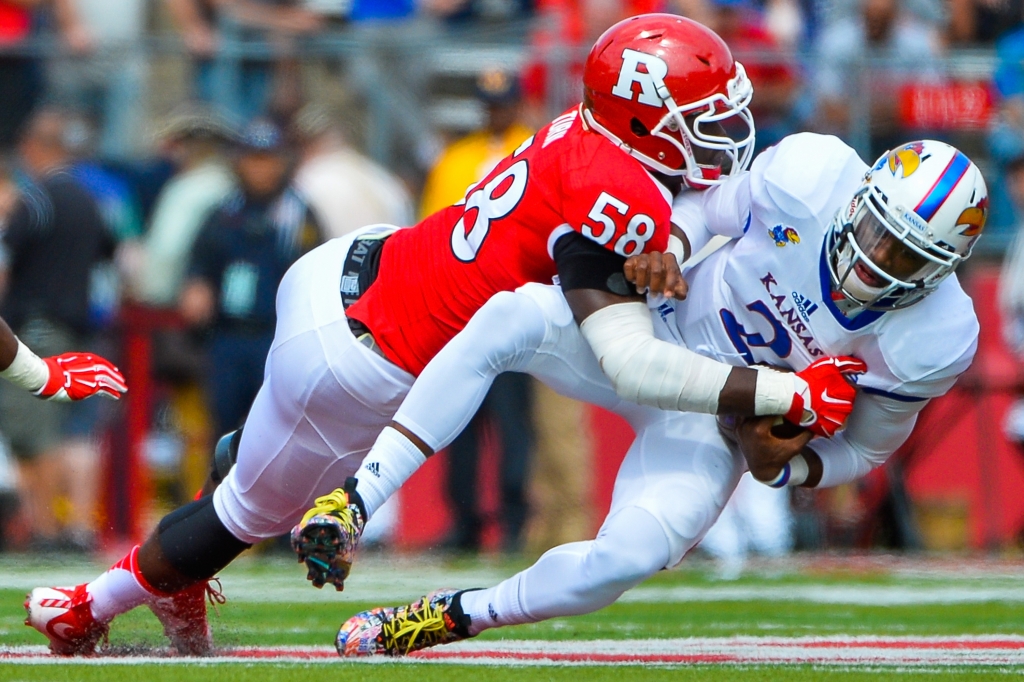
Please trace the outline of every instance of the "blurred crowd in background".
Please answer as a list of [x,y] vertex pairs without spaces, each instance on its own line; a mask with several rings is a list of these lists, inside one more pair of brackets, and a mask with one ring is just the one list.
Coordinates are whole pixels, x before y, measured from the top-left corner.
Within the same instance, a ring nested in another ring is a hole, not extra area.
[[[982,257],[1001,258],[1024,215],[1024,4],[1021,0],[0,0],[0,197],[2,314],[24,341],[44,355],[73,348],[97,350],[121,363],[144,421],[141,454],[152,498],[165,509],[190,498],[205,478],[215,437],[240,426],[260,383],[273,329],[276,284],[292,262],[319,243],[373,222],[405,225],[451,203],[538,128],[581,99],[582,66],[589,47],[605,28],[632,14],[660,10],[691,17],[718,31],[745,67],[756,89],[753,104],[759,150],[798,130],[839,134],[869,160],[902,140],[928,136],[948,140],[966,151],[986,171],[994,200]],[[456,550],[536,551],[593,533],[588,461],[594,450],[590,413],[523,376],[505,375],[448,454],[447,497],[452,523],[443,545]],[[0,536],[7,549],[91,551],[118,521],[126,487],[110,486],[130,443],[125,405],[92,401],[70,407],[38,403],[0,385]],[[851,541],[805,521],[815,501],[798,490],[794,515],[788,500],[755,486],[747,503],[738,498],[705,548],[734,568],[749,549],[770,553]],[[1024,239],[1010,250],[1001,300],[1010,344],[1024,356]],[[1024,406],[1019,411],[1019,439],[1024,441]],[[377,538],[389,538],[386,517]]]

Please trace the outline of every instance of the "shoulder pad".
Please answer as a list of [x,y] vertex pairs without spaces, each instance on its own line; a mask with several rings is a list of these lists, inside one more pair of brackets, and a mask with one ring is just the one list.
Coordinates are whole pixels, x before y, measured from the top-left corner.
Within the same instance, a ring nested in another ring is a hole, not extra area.
[[958,376],[968,369],[977,349],[979,325],[971,299],[965,294],[953,274],[938,287],[936,291],[910,307],[888,313],[878,332],[880,350],[890,371],[903,385],[899,392],[918,397],[933,397],[944,394],[952,385]]
[[824,228],[843,204],[851,199],[868,169],[855,151],[836,137],[809,133],[802,133],[789,136],[757,158],[751,168],[751,199],[754,206],[770,210],[774,208],[797,220],[816,219]]

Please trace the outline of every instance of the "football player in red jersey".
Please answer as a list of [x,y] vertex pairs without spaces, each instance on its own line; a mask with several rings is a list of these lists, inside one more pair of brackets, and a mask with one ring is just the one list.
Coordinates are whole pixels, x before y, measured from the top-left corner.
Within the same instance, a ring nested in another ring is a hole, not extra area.
[[[364,520],[429,454],[408,427],[389,422],[419,372],[493,295],[530,283],[559,280],[573,313],[618,390],[642,403],[709,412],[786,416],[813,428],[830,406],[811,404],[820,375],[776,375],[719,364],[654,338],[644,300],[624,281],[623,262],[631,254],[667,251],[684,258],[687,244],[670,226],[672,192],[712,185],[749,164],[754,133],[748,107],[752,92],[748,79],[717,35],[697,23],[672,15],[643,15],[617,24],[597,41],[585,66],[585,102],[555,119],[468,190],[464,200],[409,229],[374,225],[313,250],[291,268],[278,289],[276,336],[267,360],[265,379],[241,433],[215,459],[216,491],[165,516],[152,536],[95,581],[67,589],[36,588],[27,598],[28,622],[49,638],[52,651],[69,654],[91,652],[116,615],[144,603],[152,607],[178,651],[201,655],[212,646],[203,602],[209,579],[254,542],[282,534],[303,518],[294,540],[315,584],[342,584]],[[364,464],[358,497],[338,487],[354,475],[378,435],[394,447]],[[851,406],[836,407],[841,422]],[[325,502],[303,517],[320,495]],[[670,294],[685,294],[680,282]]]

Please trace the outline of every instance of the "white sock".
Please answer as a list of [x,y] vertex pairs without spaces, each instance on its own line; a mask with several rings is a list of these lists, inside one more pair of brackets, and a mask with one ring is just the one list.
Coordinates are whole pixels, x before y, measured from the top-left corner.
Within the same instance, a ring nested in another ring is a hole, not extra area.
[[532,618],[523,611],[519,594],[522,585],[523,573],[519,573],[493,587],[481,590],[471,590],[463,593],[459,599],[464,614],[468,615],[472,621],[469,630],[470,635],[475,636],[488,629],[501,626],[536,622],[538,618]]
[[357,490],[363,502],[368,517],[372,517],[376,510],[399,489],[426,460],[425,456],[415,444],[394,428],[386,426],[365,458],[355,476],[359,482]]
[[136,545],[127,555],[95,580],[88,584],[86,589],[92,597],[91,610],[93,615],[98,621],[107,622],[117,616],[160,596],[148,586],[139,572],[137,555],[140,547]]

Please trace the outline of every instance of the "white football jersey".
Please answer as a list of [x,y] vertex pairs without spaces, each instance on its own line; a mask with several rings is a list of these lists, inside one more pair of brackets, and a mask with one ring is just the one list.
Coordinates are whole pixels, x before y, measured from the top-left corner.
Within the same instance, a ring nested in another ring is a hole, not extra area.
[[[821,356],[854,355],[867,363],[869,371],[858,380],[864,392],[911,403],[944,394],[970,363],[976,349],[979,326],[971,303],[954,275],[943,281],[934,293],[909,308],[889,312],[865,311],[850,319],[833,302],[824,244],[833,216],[853,197],[869,167],[851,149],[835,137],[807,133],[790,136],[758,157],[749,172],[703,193],[686,193],[675,203],[675,220],[691,233],[700,222],[711,233],[737,237],[690,271],[691,297],[676,305],[674,320],[678,337],[689,349],[734,365],[767,364],[801,370]],[[663,304],[660,317],[667,320],[670,314]]]

